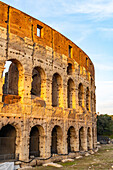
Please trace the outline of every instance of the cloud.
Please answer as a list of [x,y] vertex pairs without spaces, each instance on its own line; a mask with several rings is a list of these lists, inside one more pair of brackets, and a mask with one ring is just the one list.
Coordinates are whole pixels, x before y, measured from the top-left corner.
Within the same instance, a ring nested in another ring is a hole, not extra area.
[[25,12],[30,11],[30,8],[34,14],[35,18],[36,16],[47,17],[54,17],[64,15],[80,14],[84,14],[88,15],[88,18],[99,19],[104,19],[109,17],[113,17],[113,0],[47,0],[42,0],[38,1],[32,0],[24,0],[24,4],[22,0],[18,1],[20,0],[11,1],[13,0],[4,0],[4,2],[9,3],[15,7],[17,7],[17,8],[21,6],[21,10],[25,9],[24,10]]
[[95,64],[96,69],[100,70],[103,71],[101,70],[108,71],[113,71],[113,64],[112,66],[104,64],[100,64],[96,63]]
[[63,1],[63,6],[64,4],[67,13],[70,14],[74,14],[78,13],[85,14],[90,14],[89,18],[93,18],[92,17],[97,19],[101,19],[109,17],[113,17],[112,15],[113,13],[113,0],[91,0],[93,1],[89,0],[80,0],[82,1],[76,0],[77,1],[72,0],[71,3],[69,3],[71,4],[67,3],[71,1],[66,2],[68,1]]

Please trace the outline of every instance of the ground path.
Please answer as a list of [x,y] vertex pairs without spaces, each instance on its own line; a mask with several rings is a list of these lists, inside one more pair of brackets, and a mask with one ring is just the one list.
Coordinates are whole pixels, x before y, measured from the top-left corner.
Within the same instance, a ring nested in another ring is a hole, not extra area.
[[73,161],[75,162],[58,163],[64,166],[63,167],[63,168],[48,167],[44,167],[40,166],[34,169],[37,170],[59,170],[57,169],[62,170],[83,170],[81,169],[86,170],[102,170],[100,169],[108,170],[112,170],[113,164],[113,144],[108,144],[106,145],[101,145],[101,148],[99,148],[99,151],[93,155],[87,156],[89,157],[84,157],[78,160]]

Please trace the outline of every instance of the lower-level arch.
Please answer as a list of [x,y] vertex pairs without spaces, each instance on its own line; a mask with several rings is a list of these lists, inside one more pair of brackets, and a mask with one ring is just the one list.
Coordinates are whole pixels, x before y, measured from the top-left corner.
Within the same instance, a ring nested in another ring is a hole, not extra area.
[[97,140],[95,139],[97,135],[96,128],[94,127],[92,127],[92,147],[95,148],[96,146],[96,142],[95,141]]
[[76,134],[75,129],[72,125],[68,130],[67,135],[67,147],[68,153],[71,152],[77,151],[76,150]]
[[84,146],[85,148],[84,144],[85,146],[85,136],[84,127],[81,127],[79,130],[79,151],[84,151]]
[[16,147],[16,131],[15,127],[9,124],[8,124],[4,126],[3,126],[1,130],[0,131],[0,160],[2,160],[15,159]]
[[32,156],[36,157],[40,157],[44,156],[45,143],[45,139],[44,130],[42,126],[38,125],[37,126],[33,126],[30,133],[30,137],[29,152],[29,157]]
[[92,144],[91,133],[91,129],[92,128],[88,127],[87,132],[87,150],[93,149],[92,148]]
[[52,131],[51,138],[51,151],[52,155],[53,153],[57,154],[61,154],[62,152],[62,147],[63,139],[62,130],[60,126],[56,125],[56,127],[55,125]]

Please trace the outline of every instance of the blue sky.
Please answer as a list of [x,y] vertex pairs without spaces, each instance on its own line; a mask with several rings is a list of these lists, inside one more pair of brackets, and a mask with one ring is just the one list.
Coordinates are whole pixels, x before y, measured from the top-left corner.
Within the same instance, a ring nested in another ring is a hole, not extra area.
[[86,52],[93,62],[95,66],[96,88],[97,110],[100,114],[113,114],[113,0],[47,0],[2,0],[2,1],[40,20],[57,30],[70,39],[81,48]]

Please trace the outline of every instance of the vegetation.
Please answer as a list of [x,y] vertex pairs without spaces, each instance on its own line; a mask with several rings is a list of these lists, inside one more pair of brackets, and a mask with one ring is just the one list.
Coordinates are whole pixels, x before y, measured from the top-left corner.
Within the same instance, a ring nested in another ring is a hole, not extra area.
[[113,121],[112,116],[105,114],[107,115],[98,115],[97,118],[97,135],[105,136],[109,136],[113,137]]

